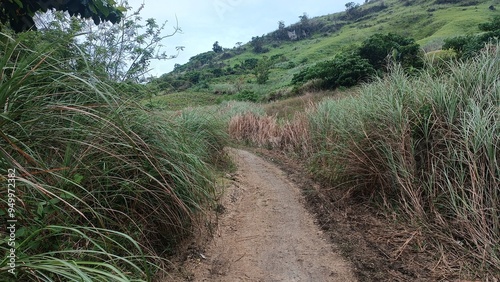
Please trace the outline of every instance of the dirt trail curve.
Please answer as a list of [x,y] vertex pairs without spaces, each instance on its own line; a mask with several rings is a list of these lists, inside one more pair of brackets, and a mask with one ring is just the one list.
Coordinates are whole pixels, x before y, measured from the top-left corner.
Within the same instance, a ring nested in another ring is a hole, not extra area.
[[312,281],[316,282],[329,281],[356,281],[348,263],[335,252],[335,248],[331,245],[315,223],[313,217],[304,207],[300,190],[292,183],[288,181],[284,172],[272,164],[244,150],[229,149],[238,167],[234,183],[226,192],[223,202],[225,210],[220,219],[218,228],[214,237],[205,252],[206,259],[199,262],[193,269],[194,281],[225,281],[229,282],[246,281],[261,281],[265,282],[278,281]]

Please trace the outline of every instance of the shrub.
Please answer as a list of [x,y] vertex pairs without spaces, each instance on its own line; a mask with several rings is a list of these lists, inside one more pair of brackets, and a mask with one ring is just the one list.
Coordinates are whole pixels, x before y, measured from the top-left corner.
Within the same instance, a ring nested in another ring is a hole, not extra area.
[[272,61],[268,58],[265,56],[259,60],[256,67],[254,69],[254,75],[256,76],[256,80],[258,84],[264,84],[268,81],[270,72],[271,64],[272,66]]
[[355,54],[338,54],[334,59],[319,63],[300,72],[292,77],[292,84],[301,84],[309,80],[316,79],[321,79],[323,88],[333,89],[339,87],[348,87],[356,85],[361,82],[369,80],[375,73],[375,71],[368,61]]
[[255,102],[259,101],[259,95],[253,91],[244,89],[246,90],[243,90],[236,95],[236,100],[240,101],[244,101]]
[[363,42],[359,50],[360,57],[367,59],[374,68],[378,70],[382,70],[386,71],[391,63],[392,62],[400,63],[405,69],[415,68],[419,68],[423,67],[423,59],[422,52],[419,45],[411,38],[407,38],[394,34],[388,33],[390,34],[375,34]]

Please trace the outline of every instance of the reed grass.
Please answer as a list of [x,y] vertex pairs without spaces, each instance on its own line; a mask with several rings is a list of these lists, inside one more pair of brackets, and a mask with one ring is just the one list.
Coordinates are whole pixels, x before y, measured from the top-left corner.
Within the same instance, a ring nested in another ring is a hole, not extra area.
[[326,101],[318,106],[318,110],[311,118],[313,131],[320,134],[315,139],[319,149],[311,161],[313,170],[338,187],[352,188],[354,193],[379,197],[386,210],[403,217],[429,231],[457,257],[464,256],[473,262],[462,267],[471,273],[500,274],[499,252],[500,232],[498,220],[500,216],[500,200],[498,196],[500,184],[500,166],[498,160],[500,149],[499,120],[500,92],[498,88],[500,69],[497,48],[492,48],[471,61],[449,63],[449,72],[436,78],[433,71],[425,72],[417,77],[408,77],[397,67],[390,75],[363,88],[359,97],[340,102]]
[[[16,233],[17,276],[10,275],[7,256],[10,248],[3,239],[0,245],[0,277],[20,281],[149,281],[169,263],[165,257],[186,234],[190,234],[192,224],[215,199],[214,168],[226,141],[224,128],[218,120],[191,113],[176,117],[147,111],[90,74],[69,72],[64,69],[65,63],[52,58],[49,50],[34,50],[1,33],[0,48],[0,166],[5,186],[8,169],[16,169],[16,217],[18,221]],[[6,189],[1,189],[0,204],[0,215],[6,218],[8,205]],[[7,237],[5,231],[1,231],[2,239]]]

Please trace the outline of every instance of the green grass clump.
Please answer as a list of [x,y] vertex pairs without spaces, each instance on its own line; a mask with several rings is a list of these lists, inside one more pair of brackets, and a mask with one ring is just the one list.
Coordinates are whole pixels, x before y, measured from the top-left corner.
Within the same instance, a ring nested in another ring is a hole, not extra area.
[[[7,187],[7,176],[10,169],[15,169],[16,260],[15,276],[8,272],[10,268],[8,255],[12,246],[7,245],[9,234],[4,230],[0,231],[0,277],[17,281],[137,281],[149,280],[168,263],[164,258],[180,239],[191,231],[191,225],[197,217],[214,199],[214,166],[221,155],[225,140],[225,129],[218,120],[193,113],[171,116],[148,112],[135,103],[125,101],[110,87],[91,75],[64,71],[63,66],[68,63],[53,59],[47,50],[35,51],[2,34],[0,40],[0,159],[1,180]],[[9,217],[7,190],[2,188],[0,199],[0,215],[5,219]]]
[[499,45],[483,52],[478,58],[465,62],[450,63],[443,75],[437,76],[434,70],[425,71],[415,77],[409,77],[399,68],[395,68],[390,75],[362,88],[359,96],[336,101],[327,100],[319,104],[316,111],[309,115],[314,151],[316,152],[310,162],[311,171],[337,187],[344,187],[361,198],[380,199],[379,203],[389,211],[406,218],[430,233],[432,238],[457,258],[467,258],[469,263],[462,266],[464,271],[477,275],[497,277],[500,272],[500,167],[499,161],[500,151],[500,91],[498,87],[500,74]]
[[220,96],[205,92],[184,92],[180,93],[174,93],[152,97],[152,98],[143,100],[143,103],[146,107],[155,109],[164,110],[170,111],[181,110],[188,107],[194,107],[210,105],[218,103],[219,97]]

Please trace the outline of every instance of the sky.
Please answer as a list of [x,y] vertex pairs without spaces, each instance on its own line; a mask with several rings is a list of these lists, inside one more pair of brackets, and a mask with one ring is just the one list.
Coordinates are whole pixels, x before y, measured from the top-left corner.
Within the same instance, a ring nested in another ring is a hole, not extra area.
[[[178,33],[163,40],[163,51],[170,55],[177,54],[175,46],[184,46],[184,51],[180,52],[177,58],[164,61],[153,61],[151,75],[157,76],[172,71],[174,64],[184,64],[192,57],[198,54],[212,50],[213,43],[218,41],[220,46],[227,48],[233,48],[237,42],[247,43],[255,36],[260,36],[278,29],[278,21],[284,21],[286,26],[298,22],[300,16],[306,13],[310,18],[346,10],[344,5],[351,0],[340,1],[336,0],[214,0],[129,0],[129,5],[136,9],[144,2],[145,6],[141,13],[142,19],[155,18],[159,24],[168,21],[164,31],[165,35],[173,32],[177,21],[183,33]],[[361,4],[363,1],[353,1]]]

